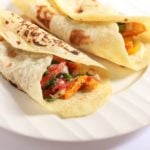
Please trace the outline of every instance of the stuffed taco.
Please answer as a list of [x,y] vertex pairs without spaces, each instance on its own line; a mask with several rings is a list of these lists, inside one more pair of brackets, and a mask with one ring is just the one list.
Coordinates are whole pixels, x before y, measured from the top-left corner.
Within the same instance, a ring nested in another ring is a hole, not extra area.
[[6,11],[1,11],[0,16],[0,34],[6,41],[0,43],[0,71],[5,78],[15,84],[20,89],[25,92],[31,97],[42,105],[46,107],[51,113],[57,114],[63,117],[73,117],[86,115],[95,111],[99,108],[99,106],[105,102],[107,97],[111,94],[111,88],[110,84],[108,80],[108,74],[104,67],[84,54],[73,48],[64,42],[56,38],[32,23],[24,20],[16,14]]
[[[135,70],[140,70],[148,65],[150,61],[150,37],[148,36],[150,33],[150,22],[148,19],[135,17],[136,18],[127,18],[123,16],[114,17],[114,23],[109,23],[110,19],[105,16],[105,13],[101,13],[107,18],[107,22],[81,22],[73,20],[69,17],[63,14],[57,8],[62,4],[63,0],[57,7],[54,1],[50,3],[46,0],[35,0],[25,1],[13,0],[15,3],[23,12],[25,14],[33,20],[38,24],[53,34],[76,47],[77,48],[84,51],[106,59],[119,65]],[[93,5],[86,5],[85,10],[87,11],[90,7],[94,6],[95,1],[92,2]],[[82,4],[86,4],[85,0]],[[69,4],[73,2],[70,0]],[[67,3],[63,3],[64,4],[68,5]]]

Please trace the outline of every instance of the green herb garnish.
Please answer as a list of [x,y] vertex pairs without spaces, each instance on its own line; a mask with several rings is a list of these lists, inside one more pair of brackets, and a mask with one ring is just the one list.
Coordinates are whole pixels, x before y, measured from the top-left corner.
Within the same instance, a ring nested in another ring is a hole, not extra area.
[[49,70],[45,71],[43,76],[49,75],[48,74],[49,72],[47,71]]
[[72,79],[72,75],[70,74],[64,73],[63,76],[66,81],[70,81]]
[[61,62],[54,60],[53,59],[51,64],[59,64]]
[[89,76],[93,76],[93,74],[91,74],[88,72],[86,72],[86,75]]
[[67,73],[61,73],[56,77],[64,79],[67,81],[69,81],[73,78],[71,74]]
[[44,99],[48,102],[53,102],[58,99],[55,98],[46,98]]
[[53,79],[49,80],[46,86],[46,90],[47,89],[51,87],[56,85],[56,83],[57,79],[55,78],[51,78]]
[[126,27],[125,23],[118,23],[119,29],[120,34],[121,33],[125,31],[125,27]]

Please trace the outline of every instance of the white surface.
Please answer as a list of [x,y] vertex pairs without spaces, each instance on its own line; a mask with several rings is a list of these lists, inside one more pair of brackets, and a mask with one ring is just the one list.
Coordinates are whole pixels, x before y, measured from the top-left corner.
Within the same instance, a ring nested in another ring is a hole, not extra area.
[[146,128],[133,134],[130,134],[125,136],[119,137],[112,139],[99,141],[95,141],[86,143],[66,143],[46,141],[37,140],[30,138],[26,138],[26,137],[14,134],[10,134],[10,133],[1,129],[0,130],[0,149],[5,150],[150,150],[150,141],[149,143],[150,135],[150,127],[148,128]]
[[[5,87],[1,85],[1,99],[0,112],[1,116],[0,121],[0,125],[9,128],[18,132],[36,136],[37,137],[49,138],[53,138],[60,139],[79,140],[92,139],[106,137],[135,129],[145,125],[150,121],[150,100],[149,89],[150,81],[149,77],[150,75],[150,71],[147,71],[143,78],[136,83],[130,89],[123,93],[119,94],[111,99],[111,102],[100,110],[100,112],[88,117],[79,119],[64,121],[63,122],[58,118],[54,116],[51,117],[46,115],[42,115],[43,111],[37,116],[39,113],[39,107],[29,100],[27,103],[27,98],[25,94],[23,94],[12,87],[2,79],[1,80],[0,84],[4,83]],[[119,150],[130,149],[139,149],[150,150],[150,144],[148,139],[150,139],[150,129],[145,129],[145,130],[136,134],[123,137],[116,138],[108,140],[83,143],[70,144],[68,143],[56,143],[36,140],[13,134],[6,131],[0,130],[0,143],[1,147],[5,147],[7,149],[14,149],[18,148],[25,149],[43,149],[71,149],[73,150],[78,148],[87,150],[96,148],[97,149],[115,149]],[[133,4],[128,8],[126,4],[124,8],[129,10],[133,6],[135,11],[136,10],[142,14],[148,14],[150,11],[148,5],[150,5],[147,1],[143,1],[138,0],[135,5],[135,1],[131,0],[127,3],[127,1],[119,1],[115,0],[114,4],[114,0],[110,3],[118,7],[120,3]],[[37,111],[28,110],[30,105],[35,105]],[[5,95],[8,95],[9,102],[4,99],[6,99]],[[9,91],[4,90],[3,88],[9,88]],[[6,2],[6,0],[2,0],[0,5],[2,5],[2,2]],[[147,5],[143,5],[144,2]],[[12,105],[14,109],[12,111]]]
[[150,12],[149,8],[150,2],[149,0],[135,0],[137,1],[133,0],[99,0],[107,4],[113,8],[114,8],[119,11],[125,14],[132,16],[132,15],[135,16],[133,15],[144,16],[142,15],[146,16],[150,16]]

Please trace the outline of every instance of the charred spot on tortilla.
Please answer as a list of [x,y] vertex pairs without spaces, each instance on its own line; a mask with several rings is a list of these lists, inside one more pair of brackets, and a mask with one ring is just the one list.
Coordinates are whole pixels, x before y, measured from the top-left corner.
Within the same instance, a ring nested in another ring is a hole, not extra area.
[[16,41],[16,42],[19,46],[21,43],[20,41]]
[[15,15],[12,11],[11,15],[14,16]]
[[125,66],[119,65],[119,67],[123,68],[127,68]]
[[[49,45],[49,44],[53,46],[58,46],[63,48],[68,52],[73,53],[71,54],[77,55],[81,53],[79,51],[75,49],[71,49],[71,51],[69,45],[65,45],[67,44],[63,41],[54,37],[53,38],[49,36],[49,34],[40,28],[36,25],[32,23],[29,21],[24,21],[23,19],[19,18],[18,17],[19,23],[19,25],[18,25],[16,33],[21,37],[24,38],[24,39],[26,42],[35,44],[37,46],[45,47]],[[16,18],[11,18],[11,20],[15,19]],[[17,44],[20,44],[18,41]]]
[[29,43],[31,43],[31,40],[26,41]]
[[73,20],[70,16],[66,16],[67,18],[68,19]]
[[83,30],[75,29],[73,30],[72,31],[70,35],[70,42],[75,45],[79,46],[85,44],[89,44],[91,41],[90,36],[85,34],[85,32]]
[[67,48],[65,47],[63,48],[75,55],[79,55],[80,52],[76,50],[73,50],[71,51]]
[[50,23],[52,18],[55,14],[51,12],[50,11],[47,6],[42,5],[38,5],[40,6],[37,6],[37,12],[36,10],[37,17],[36,15],[37,20],[41,22],[45,27],[49,29]]
[[[36,32],[31,32],[31,36],[35,37],[33,36],[39,36],[41,34]],[[34,30],[33,29],[33,31],[34,31]],[[44,36],[45,38],[45,35]]]
[[14,58],[18,55],[17,54],[14,50],[9,50],[8,52],[8,56],[12,58]]
[[38,46],[41,46],[46,47],[48,45],[41,43],[42,42],[35,40],[37,39],[33,39],[33,43]]
[[9,24],[9,21],[7,20],[6,19],[5,24]]
[[7,68],[8,66],[8,68],[12,66],[12,63],[8,63],[6,66]]
[[[27,30],[24,32],[24,36],[27,37],[29,33],[29,30]],[[19,33],[19,31],[16,32]]]
[[68,48],[66,44],[61,40],[55,39],[53,39],[53,42],[57,44],[58,46],[63,48],[67,51],[75,55],[79,55],[80,52],[77,50],[76,49],[70,50],[70,48]]
[[0,36],[0,42],[4,41],[3,37]]
[[75,51],[72,51],[73,54],[78,55],[79,53],[80,52],[73,50]]
[[127,22],[128,22],[128,18],[125,18],[124,21]]
[[24,36],[25,40],[29,43],[33,42],[34,44],[38,46],[42,46],[46,47],[50,41],[50,39],[48,37],[47,33],[40,30],[39,27],[27,21],[28,22],[23,21],[21,22],[20,23],[20,24],[18,28],[17,33],[20,36]]
[[78,13],[82,13],[83,11],[82,7],[78,7],[80,8],[77,8],[76,12]]

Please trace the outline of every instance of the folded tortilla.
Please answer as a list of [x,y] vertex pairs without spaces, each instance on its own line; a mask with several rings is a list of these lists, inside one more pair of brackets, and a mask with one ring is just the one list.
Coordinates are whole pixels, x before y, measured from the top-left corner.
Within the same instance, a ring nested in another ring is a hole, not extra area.
[[[98,63],[90,58],[86,55],[73,48],[64,42],[54,37],[30,22],[24,20],[16,14],[9,12],[5,11],[1,11],[0,16],[0,35],[8,42],[0,42],[0,71],[5,78],[15,84],[20,89],[28,94],[32,98],[48,109],[52,113],[59,115],[63,117],[74,117],[86,115],[95,111],[105,102],[107,98],[111,93],[111,88],[110,84],[108,80],[108,73],[103,66]],[[58,99],[52,102],[48,102],[43,98],[41,86],[40,81],[47,68],[51,63],[53,56],[58,56],[65,59],[81,64],[81,73],[85,73],[89,70],[91,70],[99,75],[101,79],[99,86],[94,90],[90,92],[78,92],[72,97],[67,100]],[[7,44],[10,43],[11,45]]]
[[74,20],[78,21],[93,22],[114,22],[119,22],[138,21],[142,19],[143,21],[143,18],[147,20],[147,17],[143,17],[131,16],[125,16],[121,13],[100,1],[96,0],[58,0],[48,0],[53,7],[57,9],[60,13],[66,16],[68,16]]
[[78,21],[105,21],[107,20],[105,16],[113,16],[111,15],[117,16],[119,13],[117,11],[113,10],[107,6],[101,3],[96,0],[78,0],[79,1],[73,0],[49,0],[49,2],[63,14],[70,17],[71,18]]
[[73,19],[79,21],[91,21],[105,21],[109,18],[112,19],[111,15],[116,16],[120,15],[119,14],[116,10],[114,10],[100,2],[96,0],[62,0],[48,0],[54,8],[55,7],[60,12],[65,15],[68,16]]
[[[100,23],[92,23],[78,22],[73,20],[68,17],[61,14],[53,5],[55,5],[54,2],[50,4],[47,0],[35,0],[25,1],[13,0],[15,3],[23,12],[25,14],[33,20],[38,24],[53,34],[76,47],[77,48],[84,51],[106,59],[119,65],[138,71],[147,66],[150,62],[150,20],[143,18],[128,18],[128,19],[123,16],[118,17],[114,17],[115,22],[132,21],[136,21],[141,22],[146,26],[146,31],[135,38],[139,42],[141,46],[137,53],[130,55],[128,54],[123,37],[119,32],[119,26],[115,23],[102,22]],[[72,3],[70,0],[69,3],[64,3],[65,5]],[[105,18],[107,18],[104,13]]]

